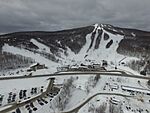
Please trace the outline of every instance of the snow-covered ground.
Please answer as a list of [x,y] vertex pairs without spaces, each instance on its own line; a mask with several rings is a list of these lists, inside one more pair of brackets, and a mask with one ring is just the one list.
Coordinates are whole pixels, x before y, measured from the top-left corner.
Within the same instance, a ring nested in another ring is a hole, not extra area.
[[[55,58],[61,60],[57,63],[46,58],[39,54],[25,49],[12,46],[6,44],[2,47],[2,51],[15,54],[17,55],[21,55],[27,57],[31,57],[34,61],[40,63],[40,64],[44,64],[49,68],[44,70],[41,70],[37,71],[33,73],[33,75],[37,74],[41,74],[41,73],[45,74],[49,73],[53,73],[57,71],[57,67],[60,67],[66,65],[74,65],[83,63],[84,64],[102,64],[103,59],[104,60],[107,61],[108,65],[108,71],[109,69],[113,69],[116,67],[120,70],[129,70],[129,72],[138,74],[139,76],[139,73],[135,71],[134,71],[127,66],[126,65],[122,65],[120,61],[124,62],[126,64],[134,60],[139,60],[139,59],[135,57],[131,57],[119,54],[117,51],[117,49],[119,46],[119,44],[124,37],[123,35],[119,35],[113,34],[105,30],[102,25],[95,24],[94,26],[95,28],[91,33],[87,34],[86,38],[86,42],[84,46],[81,49],[78,54],[74,54],[68,46],[66,53],[68,54],[67,57],[64,53],[64,51],[59,53],[61,56],[61,58],[55,55],[51,52],[49,47],[34,39],[33,38],[29,41],[39,48],[35,51],[42,52],[49,54],[53,54]],[[102,37],[101,35],[99,47],[100,48],[96,49],[95,50],[96,40],[99,34],[99,30],[102,30]],[[93,33],[95,33],[93,44],[91,48],[89,50],[92,40],[91,35],[92,37]],[[108,49],[107,47],[106,49],[106,45],[112,40],[113,42]],[[108,33],[109,37],[106,41],[104,38],[104,35]],[[25,72],[23,73],[19,73],[19,75],[27,74]],[[9,73],[5,73],[6,77],[8,74]],[[0,73],[1,74],[3,75],[3,73]]]
[[[109,75],[99,76],[97,80],[94,78],[99,75],[94,74],[88,75],[78,75],[79,74],[72,76],[73,75],[68,75],[55,77],[55,84],[61,85],[62,87],[59,93],[59,94],[52,98],[48,96],[42,98],[48,102],[48,103],[41,106],[38,102],[38,101],[33,102],[34,106],[35,106],[39,109],[35,113],[40,113],[44,110],[44,113],[52,112],[57,111],[55,112],[64,111],[69,111],[82,104],[85,100],[98,93],[109,93],[113,94],[114,93],[114,95],[101,94],[96,96],[95,96],[79,109],[79,113],[93,113],[96,111],[91,111],[91,106],[93,110],[100,108],[101,108],[100,105],[104,106],[105,103],[106,105],[106,113],[109,113],[110,105],[115,106],[117,110],[121,105],[121,109],[126,113],[129,113],[139,108],[145,110],[143,113],[147,113],[146,109],[149,110],[149,95],[145,94],[139,90],[138,89],[138,88],[142,89],[145,91],[149,92],[150,90],[147,86],[147,81],[149,80],[135,78],[119,76],[113,76],[113,77]],[[32,95],[29,95],[32,87],[36,87],[39,88],[43,85],[45,89],[46,88],[48,84],[48,80],[46,80],[50,77],[44,77],[40,78],[34,78],[20,79],[6,80],[2,80],[0,83],[0,92],[4,92],[1,94],[6,96],[5,97],[2,105],[7,105],[8,92],[12,92],[18,94],[21,89],[25,89],[30,92],[29,93],[28,95],[30,96]],[[135,87],[136,89],[137,87],[137,92],[123,91],[122,86]],[[23,113],[27,111],[25,107],[21,107],[20,109]],[[63,86],[63,84],[68,84],[68,91],[63,89],[67,86]],[[115,94],[120,94],[130,96],[134,96],[132,97],[128,97],[116,95]],[[111,101],[116,102],[115,99],[118,100],[118,104],[116,105],[110,102]],[[127,108],[129,105],[132,110],[128,110]],[[63,108],[61,104],[65,101],[66,102],[63,106]],[[70,80],[72,81],[71,85],[69,81]],[[112,98],[116,98],[114,99],[112,101]],[[66,93],[62,92],[66,91]]]
[[3,106],[7,104],[8,104],[9,93],[10,93],[11,91],[12,95],[16,95],[15,101],[19,101],[20,100],[19,97],[19,92],[22,90],[27,90],[26,95],[26,97],[31,97],[35,95],[31,95],[31,89],[33,88],[37,88],[37,92],[36,94],[42,93],[40,92],[41,86],[43,86],[43,90],[46,89],[49,82],[47,79],[49,77],[44,77],[42,78],[33,78],[27,79],[29,78],[22,79],[18,79],[2,80],[0,82],[0,92],[1,92],[0,94],[3,95],[4,95],[2,104]]
[[[140,113],[136,110],[139,109],[143,109],[143,113],[147,113],[147,109],[149,112],[150,107],[149,106],[149,100],[148,100],[150,95],[145,94],[141,92],[139,91],[141,90],[137,90],[137,92],[123,91],[121,87],[123,85],[131,87],[134,87],[143,89],[148,92],[150,91],[147,86],[147,80],[141,80],[133,78],[120,77],[102,76],[101,77],[97,83],[96,86],[92,87],[87,81],[90,80],[89,82],[91,83],[93,82],[92,79],[89,79],[91,77],[82,77],[78,79],[74,82],[78,89],[79,88],[86,93],[86,94],[83,99],[83,100],[81,99],[80,103],[76,103],[76,106],[72,106],[72,109],[70,106],[70,109],[66,110],[65,108],[65,111],[69,111],[76,107],[82,103],[88,98],[95,94],[100,93],[115,93],[114,95],[109,95],[105,94],[99,95],[96,96],[87,103],[80,109],[78,113],[89,113],[87,112],[94,113],[99,113],[98,111],[96,112],[96,109],[100,109],[101,108],[100,106],[104,104],[106,104],[106,113],[110,113],[109,110],[110,104],[111,98],[114,98],[118,100],[118,105],[112,104],[116,107],[117,111],[121,110],[122,109],[124,113],[133,113],[131,112],[135,111],[135,113]],[[120,94],[125,95],[132,96],[134,97],[128,97],[116,95],[115,94]],[[73,96],[69,99],[71,100],[78,99],[78,98]],[[90,110],[91,106],[95,111]],[[130,109],[127,109],[126,106],[128,107],[129,105]],[[88,88],[89,92],[87,94],[87,90]],[[77,86],[80,85],[80,87]],[[120,106],[122,108],[120,109]],[[92,77],[94,77],[93,75]],[[118,109],[117,107],[119,107]],[[80,81],[81,80],[83,81]],[[79,97],[80,99],[80,96]]]
[[[139,60],[138,58],[134,57],[130,57],[122,55],[117,53],[117,49],[121,40],[125,37],[121,35],[118,35],[112,34],[103,29],[103,27],[102,27],[97,24],[95,24],[95,28],[92,33],[91,33],[86,36],[86,43],[82,48],[78,54],[73,53],[68,47],[68,49],[67,54],[68,52],[68,56],[61,56],[65,58],[65,63],[67,64],[71,64],[73,60],[74,61],[78,63],[85,63],[83,64],[89,63],[85,60],[90,60],[95,63],[100,63],[103,61],[101,60],[106,60],[109,64],[113,63],[113,64],[118,66],[120,60],[123,60],[121,59],[126,58],[122,61],[125,62],[130,62],[132,60]],[[98,30],[102,30],[103,31],[102,36],[100,42],[99,48],[97,49],[94,48],[94,47],[96,44],[96,40],[98,36]],[[92,47],[91,48],[88,52],[88,50],[92,41],[91,37],[93,32],[96,32]],[[109,36],[109,38],[108,40],[104,40],[104,35],[106,32]],[[106,46],[112,39],[113,41],[112,45],[108,48],[106,48]],[[85,57],[86,55],[86,59]]]
[[[33,102],[34,106],[39,109],[33,112],[38,113],[51,113],[68,112],[75,109],[80,113],[142,113],[150,113],[150,103],[149,99],[150,95],[148,94],[150,90],[147,83],[149,79],[143,79],[120,76],[103,75],[95,74],[81,75],[76,72],[80,71],[72,72],[77,74],[72,75],[67,74],[71,72],[62,72],[68,75],[54,76],[51,77],[55,77],[55,87],[59,86],[60,90],[58,94],[50,93],[42,97],[46,102],[41,106],[37,100]],[[118,35],[112,34],[103,29],[102,25],[95,24],[95,28],[92,33],[86,35],[86,43],[83,47],[78,54],[73,53],[70,48],[67,48],[67,56],[62,52],[60,53],[61,57],[61,62],[56,63],[44,57],[37,53],[32,52],[23,48],[14,47],[7,44],[3,45],[2,51],[20,55],[33,58],[37,63],[44,64],[49,68],[45,69],[39,69],[34,71],[28,72],[27,71],[28,68],[21,69],[17,69],[10,72],[5,73],[5,77],[10,77],[10,73],[15,73],[12,77],[21,76],[31,76],[49,74],[57,72],[57,67],[68,65],[78,67],[81,63],[89,65],[96,64],[102,64],[103,60],[107,61],[108,65],[109,66],[105,67],[108,71],[113,70],[123,71],[127,74],[133,75],[137,75],[141,76],[138,72],[133,70],[127,66],[119,62],[123,59],[125,64],[134,60],[139,60],[138,58],[134,57],[125,56],[117,53],[117,49],[121,40],[123,39],[123,35]],[[16,79],[4,80],[0,80],[0,98],[4,95],[2,102],[0,101],[1,105],[0,110],[7,108],[8,103],[9,93],[12,92],[12,95],[16,94],[16,101],[20,101],[19,94],[21,90],[27,90],[27,97],[33,97],[43,93],[41,91],[41,85],[46,90],[49,82],[48,78],[51,76],[46,76],[44,77],[28,78]],[[36,51],[52,54],[49,47],[39,42],[35,39],[31,39],[30,42],[37,46],[39,49]],[[91,37],[93,32],[97,33],[95,35],[97,38],[98,34],[98,29],[103,31],[98,50],[94,48],[96,42],[96,38],[94,39],[92,47],[89,49],[92,41]],[[25,106],[18,108],[24,113],[29,112]],[[34,95],[31,94],[31,88],[37,88],[38,92]],[[104,35],[106,32],[109,36],[109,40],[104,40]],[[113,41],[112,45],[108,48],[105,47],[111,40]],[[130,90],[135,89],[132,91],[128,91],[123,89],[122,86],[126,86]],[[75,108],[80,106],[84,103],[82,102],[87,102],[80,108]],[[110,72],[116,74],[121,74],[121,72]],[[4,74],[1,71],[0,74]],[[15,109],[10,112],[17,110]],[[38,100],[41,101],[41,98]],[[88,100],[88,102],[85,101]]]
[[39,48],[38,51],[42,52],[51,53],[50,48],[43,44],[34,39],[31,39],[30,42],[31,42]]
[[8,44],[5,44],[2,49],[3,49],[3,51],[9,52],[15,54],[21,55],[26,57],[30,57],[36,61],[37,62],[41,64],[44,64],[50,68],[51,68],[51,71],[55,72],[56,71],[56,67],[58,67],[58,64],[48,59],[47,59],[36,53],[31,52],[28,50],[26,50],[22,48],[18,48],[13,46],[9,46]]

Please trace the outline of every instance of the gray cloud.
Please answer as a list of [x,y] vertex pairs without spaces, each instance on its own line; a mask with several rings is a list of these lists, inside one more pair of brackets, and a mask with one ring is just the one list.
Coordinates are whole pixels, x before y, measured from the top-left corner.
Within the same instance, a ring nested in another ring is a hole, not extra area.
[[150,1],[148,0],[0,0],[0,33],[5,32],[3,33],[9,32],[22,31],[45,30],[49,31],[54,30],[58,30],[70,28],[83,26],[90,25],[94,23],[105,23],[115,25],[115,26],[126,27],[136,28],[144,30],[149,30],[150,32],[150,16],[149,14],[150,10],[150,6],[149,8]]

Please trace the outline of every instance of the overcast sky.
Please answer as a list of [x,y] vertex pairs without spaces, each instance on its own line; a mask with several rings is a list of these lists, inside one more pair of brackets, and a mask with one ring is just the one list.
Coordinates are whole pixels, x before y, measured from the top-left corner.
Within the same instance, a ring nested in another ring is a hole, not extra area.
[[19,31],[23,31],[28,30],[26,31],[42,30],[46,31],[59,30],[69,28],[84,26],[90,25],[96,23],[105,23],[115,25],[115,26],[126,27],[136,28],[144,30],[149,30],[150,32],[150,0],[0,0],[0,33],[3,33]]

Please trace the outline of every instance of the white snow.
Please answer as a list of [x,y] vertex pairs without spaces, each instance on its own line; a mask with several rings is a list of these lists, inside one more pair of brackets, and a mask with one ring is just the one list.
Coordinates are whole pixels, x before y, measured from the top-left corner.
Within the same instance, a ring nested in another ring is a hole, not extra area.
[[[85,92],[79,89],[75,89],[77,90],[72,91],[72,96],[69,102],[66,106],[64,110],[64,111],[69,109],[73,107],[74,106],[75,106],[83,101],[87,95]],[[78,99],[77,100],[77,98],[78,98]]]
[[42,52],[51,53],[50,48],[47,46],[41,43],[34,39],[31,39],[30,42],[31,42],[39,48],[38,51]]
[[136,34],[132,32],[133,33],[131,33],[133,37],[136,37]]
[[59,64],[56,63],[48,59],[47,59],[36,53],[31,52],[22,48],[18,48],[13,46],[8,46],[10,45],[6,44],[2,47],[2,51],[3,51],[15,54],[21,55],[26,57],[30,57],[36,61],[37,62],[41,64],[45,64],[47,67],[51,68],[51,72],[56,72],[57,71],[56,68]]
[[[71,73],[78,73],[74,75],[50,76],[55,78],[55,86],[59,85],[62,86],[66,80],[72,77],[74,78],[73,85],[70,90],[70,95],[67,97],[63,97],[68,99],[65,105],[64,111],[68,111],[80,105],[90,97],[98,93],[115,93],[112,95],[98,95],[93,98],[80,109],[78,113],[95,113],[89,110],[90,106],[96,108],[105,103],[107,107],[106,109],[106,113],[110,111],[109,110],[110,100],[117,100],[119,105],[121,102],[121,109],[126,113],[132,113],[132,110],[127,110],[126,106],[130,106],[134,110],[141,108],[145,110],[143,113],[148,113],[145,109],[150,110],[149,101],[149,96],[144,94],[134,92],[135,97],[128,97],[124,98],[123,96],[118,96],[114,94],[118,94],[132,96],[134,95],[130,92],[122,90],[121,86],[133,87],[129,89],[136,91],[138,87],[139,88],[138,92],[142,91],[146,92],[150,90],[147,85],[147,80],[143,79],[123,77],[124,76],[116,76],[106,75],[100,76],[99,80],[94,85],[94,78],[96,74],[83,75],[79,75],[78,72],[73,72]],[[85,44],[78,54],[74,54],[68,46],[67,49],[68,56],[64,55],[65,50],[60,52],[61,57],[60,59],[62,60],[61,64],[51,61],[36,53],[31,52],[22,48],[7,45],[6,43],[1,50],[11,53],[33,58],[35,61],[41,64],[45,64],[49,69],[43,69],[32,72],[32,75],[40,75],[52,73],[56,72],[58,66],[60,67],[66,65],[73,65],[74,68],[78,67],[81,63],[88,64],[94,64],[92,63],[101,64],[103,60],[107,60],[108,64],[107,70],[113,70],[117,65],[117,70],[122,71],[128,74],[132,74],[139,75],[139,73],[135,71],[124,65],[120,64],[120,62],[123,58],[123,62],[127,63],[133,60],[139,60],[138,58],[125,56],[117,53],[117,49],[119,46],[120,41],[124,38],[122,35],[115,35],[110,33],[102,28],[107,25],[100,24],[102,25],[95,24],[94,27],[95,27],[92,33],[87,34],[86,38],[86,42]],[[0,85],[0,90],[1,94],[5,95],[3,105],[7,105],[7,98],[9,92],[14,92],[18,94],[21,89],[26,89],[30,91],[32,87],[37,87],[44,86],[45,89],[48,84],[48,77],[41,77],[39,78],[13,79],[11,80],[1,80]],[[48,104],[40,106],[37,101],[33,104],[39,109],[34,113],[46,113],[59,112],[56,105],[54,104],[59,103],[57,100],[60,94],[55,96],[51,102],[49,101],[50,97],[42,97],[48,101]],[[39,42],[35,39],[31,39],[30,41],[39,48],[38,51],[52,54],[51,53],[50,48]],[[100,48],[96,49],[94,47],[96,43],[96,39],[98,35],[98,29],[103,31],[99,47]],[[88,50],[91,43],[91,37],[93,32],[96,32],[93,43],[93,45],[88,52]],[[106,33],[110,36],[108,40],[104,40],[104,33]],[[108,48],[105,46],[113,39],[113,44]],[[24,107],[20,107],[21,111],[28,112]],[[115,73],[120,74],[120,72],[110,72]],[[57,43],[62,44],[58,40]],[[19,75],[22,76],[25,72]],[[0,110],[5,108],[3,106]],[[19,76],[18,74],[13,76]],[[65,72],[68,74],[70,72]],[[86,61],[91,60],[88,62]]]
[[3,80],[1,80],[0,85],[0,92],[11,92],[13,89],[14,91],[17,90],[26,89],[34,87],[43,86],[41,85],[47,86],[48,82],[48,81],[45,79],[49,77],[42,77],[40,78],[32,78],[18,79]]
[[[70,64],[71,65],[84,63],[85,64],[92,64],[90,63],[92,62],[94,63],[102,64],[102,60],[106,60],[110,65],[111,66],[107,68],[110,69],[113,65],[110,63],[113,63],[114,64],[113,70],[115,66],[119,67],[121,71],[121,69],[126,70],[128,68],[130,72],[131,71],[138,74],[138,73],[127,67],[125,66],[119,66],[120,60],[123,60],[121,59],[125,58],[123,61],[126,63],[131,61],[134,60],[139,60],[138,58],[134,57],[130,57],[122,55],[117,53],[117,49],[119,46],[120,41],[125,37],[122,35],[118,35],[112,34],[103,29],[103,26],[98,26],[100,25],[96,24],[93,26],[95,27],[93,31],[93,32],[89,34],[87,34],[86,38],[86,42],[84,46],[82,48],[78,54],[76,54],[73,52],[68,48],[67,50],[68,56],[66,56],[62,54],[62,56],[64,59],[64,65]],[[96,39],[98,35],[98,30],[103,30],[102,36],[100,42],[99,48],[98,49],[94,49],[95,43],[96,43]],[[95,30],[96,32],[96,34],[94,38],[93,45],[89,51],[88,50],[90,46],[92,40],[91,39],[92,34]],[[108,48],[106,48],[106,46],[110,40],[113,40],[113,44]],[[104,40],[104,33],[107,33],[109,35],[109,39],[108,40]],[[90,60],[90,62],[88,62],[85,60]],[[86,55],[86,59],[85,57]]]

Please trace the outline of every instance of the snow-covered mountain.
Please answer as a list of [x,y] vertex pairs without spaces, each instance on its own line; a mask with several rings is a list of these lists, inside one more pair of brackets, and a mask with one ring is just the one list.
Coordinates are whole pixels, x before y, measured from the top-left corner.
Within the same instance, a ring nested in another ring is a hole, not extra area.
[[[121,28],[106,24],[95,24],[90,26],[67,30],[52,32],[43,32],[39,31],[29,32],[19,32],[2,35],[0,35],[0,93],[0,113],[27,113],[81,113],[150,113],[149,99],[150,93],[150,57],[149,59],[150,51],[150,32],[133,29]],[[69,69],[66,71],[57,72],[60,69]]]
[[[113,67],[123,65],[131,68],[139,72],[143,68],[144,68],[145,64],[149,63],[150,45],[150,32],[143,31],[134,29],[121,28],[106,24],[95,24],[90,26],[79,28],[67,30],[52,32],[42,32],[38,31],[30,32],[19,32],[2,35],[0,37],[0,70],[14,69],[22,67],[27,67],[33,63],[37,62],[41,64],[44,64],[50,68],[55,68],[59,66],[66,65],[70,65],[82,63],[100,63],[105,60]],[[149,65],[147,65],[145,70],[149,70]]]

